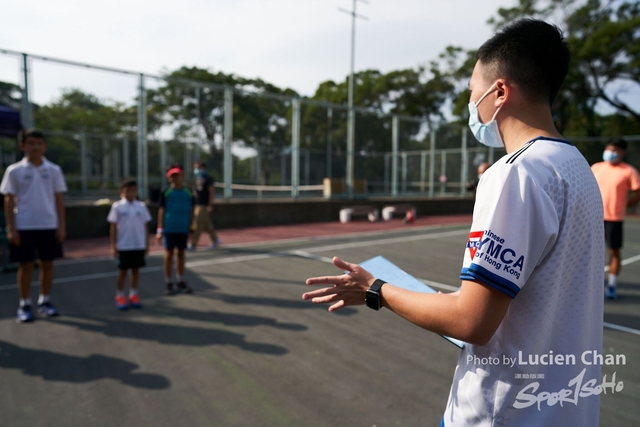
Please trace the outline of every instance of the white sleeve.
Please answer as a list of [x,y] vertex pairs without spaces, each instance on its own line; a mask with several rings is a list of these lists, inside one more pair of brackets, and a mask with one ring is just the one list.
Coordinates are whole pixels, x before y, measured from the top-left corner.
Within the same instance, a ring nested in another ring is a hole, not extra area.
[[107,221],[110,223],[117,223],[118,221],[118,216],[116,206],[117,201],[116,203],[112,204],[111,208],[107,217]]
[[3,176],[2,181],[0,184],[0,193],[4,195],[15,195],[17,190],[15,183],[15,175],[16,174],[12,173],[13,169],[12,167],[8,167]]
[[54,192],[57,193],[67,192],[68,190],[62,169],[60,167],[56,165],[55,170],[56,171],[54,181]]
[[478,189],[474,210],[472,227],[466,247],[460,279],[478,281],[495,288],[514,298],[527,281],[534,269],[550,251],[557,237],[559,226],[558,214],[550,197],[531,177],[528,173],[516,164],[495,164],[486,172]]
[[144,217],[144,222],[150,222],[152,219],[152,217],[147,206],[143,203],[144,211],[145,212]]

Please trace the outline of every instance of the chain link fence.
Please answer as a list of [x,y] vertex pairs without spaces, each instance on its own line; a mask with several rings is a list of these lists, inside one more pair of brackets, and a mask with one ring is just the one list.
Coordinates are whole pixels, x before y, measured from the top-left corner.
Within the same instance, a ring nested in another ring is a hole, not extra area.
[[[356,107],[352,186],[349,193],[347,140],[348,112],[346,106],[245,88],[220,85],[208,82],[149,75],[0,50],[0,81],[8,79],[20,94],[12,108],[21,109],[24,124],[34,124],[44,130],[48,141],[47,158],[63,167],[69,186],[68,198],[92,200],[117,197],[118,182],[126,176],[138,177],[142,196],[154,201],[167,182],[164,173],[169,164],[184,166],[186,182],[193,182],[193,162],[204,161],[216,183],[217,197],[240,198],[372,197],[376,196],[449,197],[468,196],[467,184],[477,178],[477,167],[484,162],[492,163],[504,154],[504,150],[490,149],[479,144],[469,133],[466,125],[438,125],[422,118],[377,113]],[[55,85],[41,71],[51,67],[68,67],[77,82],[90,80],[82,73],[94,73],[99,82],[106,84],[118,77],[117,87],[124,87],[122,95],[106,110],[85,86],[77,90],[59,87],[62,97],[43,106],[29,102],[29,90]],[[591,163],[599,160],[607,138],[569,138]],[[0,165],[3,169],[22,157],[14,140],[0,137]],[[640,166],[639,136],[631,136],[627,162]],[[82,118],[85,128],[73,129],[75,115]],[[13,81],[6,69],[13,62]],[[15,80],[16,68],[23,80]],[[78,106],[75,111],[64,103]],[[113,129],[99,133],[96,129]]]

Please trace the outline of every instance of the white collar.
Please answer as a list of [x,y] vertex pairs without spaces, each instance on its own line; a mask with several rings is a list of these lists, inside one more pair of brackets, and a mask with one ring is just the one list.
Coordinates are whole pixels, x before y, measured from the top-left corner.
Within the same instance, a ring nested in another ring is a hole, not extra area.
[[48,165],[49,161],[43,156],[41,164],[37,166],[30,162],[28,160],[26,156],[24,156],[20,162],[22,165],[29,166],[35,168],[39,168]]

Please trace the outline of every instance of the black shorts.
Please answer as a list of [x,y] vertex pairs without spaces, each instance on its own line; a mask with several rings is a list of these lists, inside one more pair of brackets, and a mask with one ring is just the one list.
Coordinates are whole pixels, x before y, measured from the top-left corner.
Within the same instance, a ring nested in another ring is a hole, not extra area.
[[118,258],[116,262],[118,268],[122,270],[135,269],[146,266],[145,257],[145,250],[131,250],[127,251],[118,251]]
[[607,245],[610,249],[618,249],[622,248],[623,244],[623,222],[604,221],[605,231],[605,241]]
[[187,245],[188,237],[188,233],[168,233],[164,235],[164,245],[166,250],[172,250],[176,248],[180,250],[186,249]]
[[10,262],[15,263],[24,263],[31,262],[38,259],[47,261],[63,257],[62,245],[57,241],[56,234],[56,230],[18,230],[20,238],[20,246],[9,244]]

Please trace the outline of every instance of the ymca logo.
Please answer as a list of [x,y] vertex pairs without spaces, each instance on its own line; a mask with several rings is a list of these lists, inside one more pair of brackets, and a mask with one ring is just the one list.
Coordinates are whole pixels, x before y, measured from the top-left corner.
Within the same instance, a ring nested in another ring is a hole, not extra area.
[[469,249],[470,258],[473,260],[478,249],[482,244],[481,239],[484,235],[484,231],[472,231],[469,235],[468,241],[465,248]]

